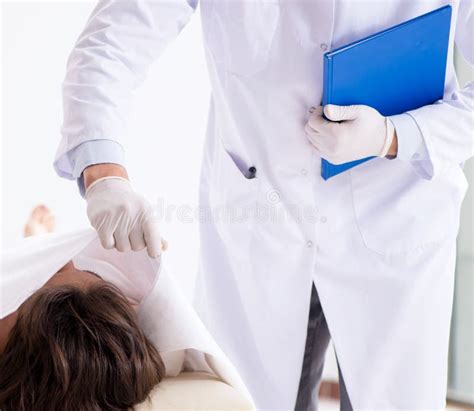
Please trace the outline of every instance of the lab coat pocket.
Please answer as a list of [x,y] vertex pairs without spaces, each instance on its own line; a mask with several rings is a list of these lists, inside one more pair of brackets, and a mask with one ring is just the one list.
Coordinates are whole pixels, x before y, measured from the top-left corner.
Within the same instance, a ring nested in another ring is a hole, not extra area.
[[205,40],[206,45],[216,65],[235,75],[249,76],[261,71],[266,67],[280,17],[280,7],[279,0],[260,0],[244,1],[222,0],[210,0],[201,4],[202,10],[202,21]]
[[426,246],[439,243],[448,238],[455,239],[459,227],[460,207],[467,188],[466,181],[460,167],[456,165],[450,166],[439,176],[432,180],[424,180],[417,175],[410,164],[399,160],[375,159],[367,163],[351,170],[353,201],[354,211],[361,237],[367,248],[385,256],[401,255],[416,250],[421,250]]
[[232,254],[245,256],[252,235],[259,187],[259,180],[254,176],[247,178],[244,173],[253,165],[249,164],[241,169],[234,160],[232,156],[224,147],[222,143],[218,140],[214,153],[211,182],[209,194],[209,201],[214,224],[225,245],[232,248]]

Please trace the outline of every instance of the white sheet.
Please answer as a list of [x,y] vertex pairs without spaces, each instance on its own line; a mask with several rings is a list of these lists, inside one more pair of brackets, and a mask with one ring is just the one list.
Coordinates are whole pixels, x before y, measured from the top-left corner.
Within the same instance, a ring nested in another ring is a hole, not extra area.
[[35,291],[42,286],[62,267],[72,259],[77,269],[91,271],[119,287],[127,297],[139,303],[139,321],[145,332],[161,354],[165,363],[168,376],[174,376],[183,371],[202,371],[212,373],[236,389],[251,402],[251,398],[243,382],[234,367],[216,343],[174,281],[161,264],[161,259],[150,259],[145,251],[122,253],[113,250],[103,250],[95,232],[92,228],[63,234],[54,233],[25,238],[13,247],[1,252],[0,301],[0,319],[13,312]]

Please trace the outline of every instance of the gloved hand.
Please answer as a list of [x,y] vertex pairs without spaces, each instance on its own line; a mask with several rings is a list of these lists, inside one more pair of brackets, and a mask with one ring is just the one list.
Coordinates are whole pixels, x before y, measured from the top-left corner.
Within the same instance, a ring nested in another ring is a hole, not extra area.
[[129,181],[123,177],[109,177],[99,178],[88,187],[85,195],[87,202],[87,214],[93,227],[97,230],[102,246],[107,249],[111,249],[115,247],[118,251],[141,250],[146,247],[150,257],[156,257],[161,254],[161,250],[166,248],[166,243],[162,248],[158,219],[154,216],[151,204],[143,197],[134,192]]
[[324,107],[310,108],[310,117],[305,127],[306,134],[311,142],[323,158],[334,164],[340,164],[372,156],[385,157],[389,150],[396,131],[391,121],[369,106],[361,105],[340,106],[328,104],[324,108],[324,114],[327,118],[322,117]]

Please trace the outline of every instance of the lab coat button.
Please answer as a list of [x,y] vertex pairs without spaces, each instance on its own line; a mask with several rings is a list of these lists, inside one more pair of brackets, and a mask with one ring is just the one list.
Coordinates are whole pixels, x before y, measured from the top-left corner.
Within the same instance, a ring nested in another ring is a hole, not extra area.
[[326,51],[328,49],[328,45],[326,43],[322,43],[321,42],[320,47],[322,51]]
[[314,244],[313,241],[309,240],[306,242],[307,249],[308,248],[313,248]]
[[320,220],[322,224],[323,223],[326,223],[327,221],[327,217],[325,216],[321,216]]
[[306,176],[308,174],[308,170],[304,168],[300,170],[301,175]]

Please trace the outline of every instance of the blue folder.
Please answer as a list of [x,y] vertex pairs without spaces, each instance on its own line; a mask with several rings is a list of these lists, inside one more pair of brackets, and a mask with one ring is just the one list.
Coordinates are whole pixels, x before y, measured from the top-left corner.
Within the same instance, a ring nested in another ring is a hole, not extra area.
[[[383,31],[326,53],[324,57],[324,75],[323,106],[327,104],[345,105],[360,104],[371,106],[385,116],[400,114],[435,102],[443,97],[451,16],[451,6],[448,5]],[[326,180],[373,158],[369,157],[347,163],[336,165],[322,159],[321,176]]]

